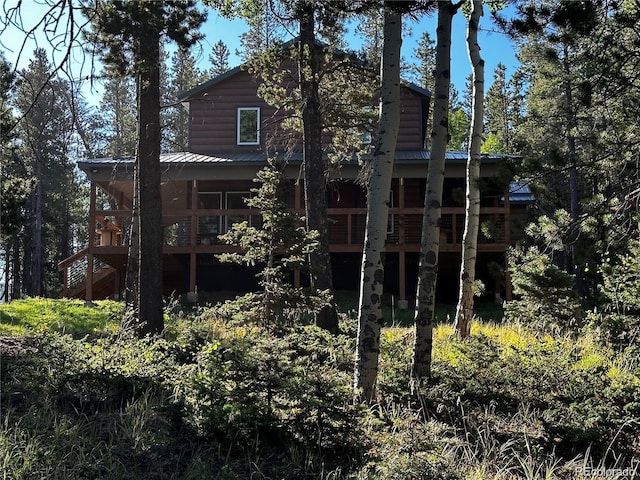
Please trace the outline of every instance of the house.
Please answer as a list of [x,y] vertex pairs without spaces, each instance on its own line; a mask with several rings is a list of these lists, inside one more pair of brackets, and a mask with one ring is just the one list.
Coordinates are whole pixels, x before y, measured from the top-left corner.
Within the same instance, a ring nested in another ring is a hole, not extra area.
[[[253,179],[259,169],[266,165],[265,141],[274,125],[270,120],[277,112],[257,95],[258,82],[248,71],[236,68],[182,94],[179,99],[188,107],[190,114],[189,152],[162,154],[162,201],[164,233],[164,294],[179,294],[223,290],[241,291],[255,287],[255,278],[240,266],[219,263],[215,255],[236,248],[221,243],[218,236],[238,221],[259,222],[259,213],[247,208],[244,200],[255,186]],[[60,263],[64,276],[64,295],[92,299],[120,296],[123,289],[127,259],[127,228],[132,213],[134,160],[130,158],[98,158],[80,162],[79,167],[87,174],[90,184],[89,231],[93,233],[86,248]],[[401,119],[391,191],[386,259],[385,289],[403,303],[415,294],[425,183],[430,153],[423,148],[427,127],[429,92],[407,82],[402,88]],[[366,191],[358,182],[361,167],[357,161],[348,161],[334,172],[327,190],[330,222],[330,245],[335,289],[357,289],[364,235],[366,212]],[[482,161],[483,192],[481,210],[482,231],[478,247],[478,275],[495,294],[509,295],[509,284],[496,273],[496,265],[504,267],[506,249],[514,239],[513,219],[521,216],[530,200],[500,186],[494,179],[506,155],[484,155]],[[466,152],[447,152],[445,190],[442,209],[439,296],[442,301],[455,301],[464,225],[464,184]],[[287,201],[291,208],[304,213],[304,197],[299,179],[301,155],[295,148],[287,156],[287,175],[291,179]],[[296,275],[291,280],[297,284],[306,280]]]

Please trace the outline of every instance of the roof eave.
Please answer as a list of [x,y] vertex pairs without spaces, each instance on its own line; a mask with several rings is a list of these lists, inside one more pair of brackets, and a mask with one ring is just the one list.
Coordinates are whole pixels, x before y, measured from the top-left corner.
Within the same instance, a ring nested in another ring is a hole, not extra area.
[[199,85],[191,89],[184,92],[179,93],[177,97],[178,102],[184,102],[188,101],[202,92],[215,85],[241,72],[243,65],[240,65]]

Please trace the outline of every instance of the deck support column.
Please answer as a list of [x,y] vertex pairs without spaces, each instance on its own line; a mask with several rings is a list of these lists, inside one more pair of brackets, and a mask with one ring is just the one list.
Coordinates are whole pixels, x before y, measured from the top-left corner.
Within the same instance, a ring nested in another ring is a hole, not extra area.
[[85,283],[85,300],[90,303],[93,299],[93,287],[94,259],[93,253],[96,231],[96,186],[93,180],[90,184],[90,194],[89,217],[88,233],[89,235],[88,244],[87,267]]
[[198,298],[196,281],[197,277],[197,253],[195,252],[197,240],[198,216],[195,214],[198,207],[198,184],[197,180],[193,180],[191,187],[191,212],[190,247],[191,251],[190,255],[189,278],[189,290],[187,294],[187,299],[192,302],[197,302]]
[[399,253],[399,298],[397,304],[398,308],[402,310],[408,309],[408,301],[406,297],[406,266],[405,251],[401,250]]
[[92,289],[93,283],[94,258],[94,256],[90,252],[87,257],[87,272],[86,279],[85,296],[85,300],[90,303],[93,299],[93,293]]
[[405,203],[405,191],[404,178],[399,178],[398,199],[398,206],[400,210],[398,222],[399,233],[398,240],[400,248],[399,254],[399,296],[397,304],[398,308],[403,310],[408,308],[408,302],[406,294],[406,256],[404,247],[405,241],[405,217],[404,213]]
[[197,274],[197,254],[193,251],[190,255],[189,280],[189,291],[187,295],[188,300],[193,302],[197,302],[198,298],[197,297],[196,272]]
[[120,278],[120,271],[116,269],[115,273],[114,288],[114,300],[120,300],[121,283]]
[[505,210],[504,217],[504,229],[505,257],[505,301],[512,301],[512,287],[509,270],[508,251],[511,243],[510,220],[510,186],[507,187],[504,197],[504,206]]
[[[69,267],[65,267],[63,271],[63,292],[62,296],[65,298],[68,297],[69,289],[69,282],[68,273]],[[9,278],[8,272],[9,264],[8,259],[5,264],[6,269],[5,274],[5,279]],[[5,303],[8,303],[8,299],[6,295],[8,292],[8,280],[5,285],[5,299]]]

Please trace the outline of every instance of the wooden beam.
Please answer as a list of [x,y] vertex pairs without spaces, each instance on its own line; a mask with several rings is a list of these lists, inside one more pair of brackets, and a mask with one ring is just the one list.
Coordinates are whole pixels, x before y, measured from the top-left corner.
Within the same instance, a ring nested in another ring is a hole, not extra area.
[[191,187],[191,226],[190,245],[191,249],[190,258],[189,281],[189,292],[195,296],[197,292],[197,254],[194,249],[196,248],[197,240],[198,216],[197,217],[198,201],[198,180],[193,180]]
[[399,259],[399,301],[405,302],[406,298],[406,264],[405,251],[398,251]]
[[92,253],[89,253],[87,257],[87,270],[85,292],[85,300],[89,302],[93,300],[93,283],[94,257]]
[[510,220],[510,189],[508,185],[504,197],[504,230],[505,258],[505,299],[508,301],[512,300],[512,286],[509,272],[508,249],[511,243]]
[[197,255],[194,251],[190,255],[190,260],[189,283],[189,291],[196,294],[196,288],[197,288],[196,284],[197,264]]
[[120,270],[116,268],[115,272],[114,289],[114,300],[120,300],[120,292],[121,288],[120,275]]
[[95,244],[96,217],[96,185],[93,181],[90,184],[90,200],[88,226],[88,248],[90,254]]
[[87,269],[85,282],[85,300],[89,302],[93,300],[93,275],[94,263],[93,250],[95,246],[96,216],[96,186],[94,182],[91,182],[90,187],[89,223],[88,234],[89,235],[88,242]]
[[[404,178],[399,178],[399,198],[398,205],[400,212],[404,212],[405,204],[405,191]],[[400,245],[403,245],[405,242],[405,217],[404,213],[399,213],[399,236],[398,240]],[[404,299],[404,297],[401,298]]]

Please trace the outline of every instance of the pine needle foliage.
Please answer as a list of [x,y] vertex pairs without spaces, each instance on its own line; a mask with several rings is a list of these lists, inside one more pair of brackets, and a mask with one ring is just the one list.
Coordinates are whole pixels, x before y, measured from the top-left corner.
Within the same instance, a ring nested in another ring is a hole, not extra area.
[[269,160],[269,165],[258,173],[255,181],[261,184],[259,188],[252,189],[252,197],[246,200],[247,206],[259,210],[261,215],[261,227],[254,226],[245,221],[233,225],[232,229],[220,237],[225,243],[238,246],[241,252],[225,253],[218,256],[221,261],[249,266],[260,266],[257,276],[262,290],[241,296],[227,304],[230,312],[241,313],[245,319],[267,325],[282,325],[289,324],[317,310],[326,304],[329,293],[323,291],[311,292],[304,288],[292,286],[291,281],[294,270],[306,271],[308,254],[318,248],[317,231],[306,231],[303,220],[297,213],[290,210],[283,198],[286,188],[283,165],[274,160]]
[[513,287],[513,291],[517,298],[507,303],[505,307],[505,314],[508,319],[522,321],[544,330],[554,330],[565,331],[569,328],[576,327],[582,317],[579,298],[574,288],[574,277],[553,264],[551,257],[534,246],[526,250],[515,249],[511,252],[510,265],[510,270]]

